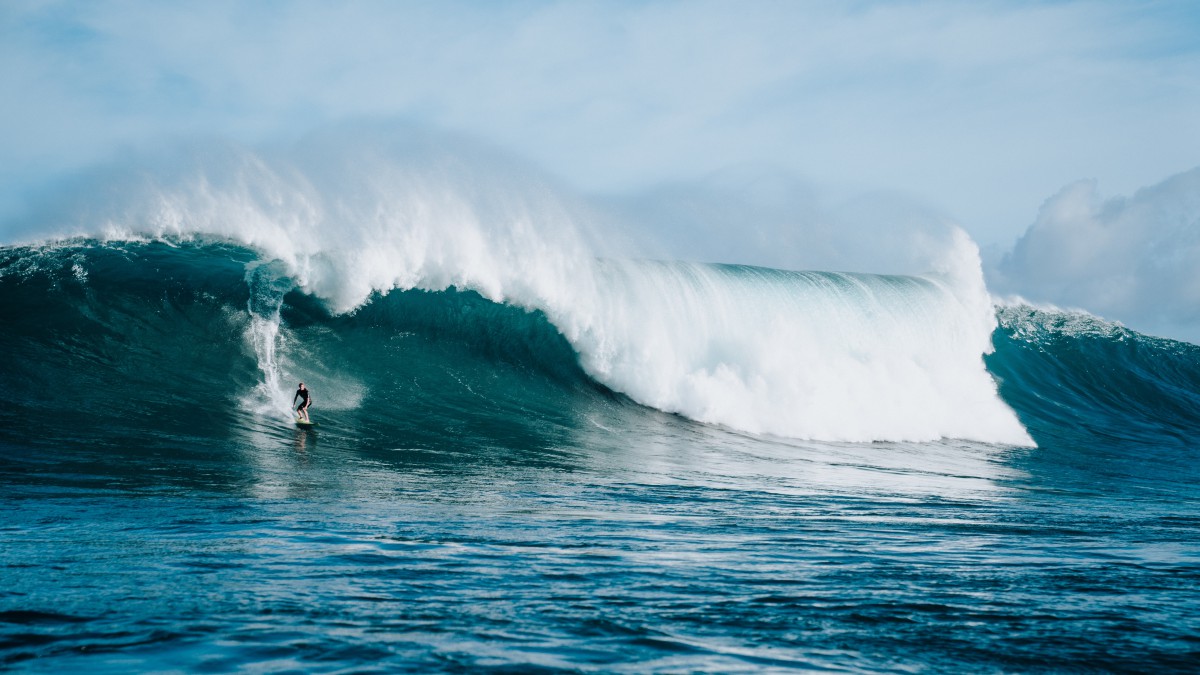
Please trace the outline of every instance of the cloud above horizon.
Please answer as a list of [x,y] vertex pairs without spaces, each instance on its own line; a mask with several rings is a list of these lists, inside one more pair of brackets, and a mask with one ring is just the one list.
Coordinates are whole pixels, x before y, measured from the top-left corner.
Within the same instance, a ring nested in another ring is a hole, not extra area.
[[1189,3],[861,2],[805,3],[643,2],[254,3],[14,2],[0,7],[0,87],[17,94],[0,103],[0,210],[21,201],[25,193],[129,144],[154,144],[170,136],[221,135],[252,143],[289,138],[321,125],[366,117],[391,117],[474,135],[530,159],[586,191],[619,192],[702,178],[732,166],[763,163],[837,189],[901,191],[951,214],[984,243],[1012,238],[1044,195],[1068,181],[1092,176],[1123,192],[1195,165],[1200,157],[1200,44],[1200,11]]
[[1200,343],[1200,167],[1140,190],[1131,197],[1102,198],[1095,180],[1074,182],[1046,201],[1034,222],[1011,250],[989,269],[989,287],[999,293],[1017,294],[1034,301],[1081,308],[1122,322],[1136,330]]

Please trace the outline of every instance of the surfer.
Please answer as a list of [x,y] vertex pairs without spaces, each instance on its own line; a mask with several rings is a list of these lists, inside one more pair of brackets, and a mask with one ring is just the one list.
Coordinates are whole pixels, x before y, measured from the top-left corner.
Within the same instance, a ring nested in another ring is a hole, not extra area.
[[299,382],[298,389],[293,398],[293,405],[295,405],[297,399],[301,399],[301,403],[296,409],[296,413],[306,422],[310,422],[308,411],[312,400],[310,392],[305,386],[304,382]]

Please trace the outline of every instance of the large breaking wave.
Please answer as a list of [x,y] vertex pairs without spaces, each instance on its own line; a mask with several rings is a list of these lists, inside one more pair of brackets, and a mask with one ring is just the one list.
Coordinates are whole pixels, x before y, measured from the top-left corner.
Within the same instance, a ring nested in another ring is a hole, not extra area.
[[[854,441],[960,438],[1015,445],[1033,443],[983,364],[996,322],[973,242],[956,232],[929,259],[929,273],[905,276],[786,271],[736,266],[637,260],[615,254],[588,225],[587,207],[565,197],[548,182],[513,177],[503,166],[484,169],[428,147],[380,148],[361,154],[303,151],[271,154],[224,146],[191,156],[187,163],[130,172],[106,183],[107,203],[90,198],[43,216],[24,238],[29,247],[8,248],[2,277],[6,308],[37,300],[17,290],[40,269],[56,270],[41,283],[78,285],[82,294],[94,294],[107,266],[124,292],[168,269],[187,286],[225,269],[217,304],[238,328],[237,347],[252,360],[253,370],[230,376],[245,405],[262,414],[285,410],[293,379],[312,363],[300,354],[307,346],[289,341],[285,297],[312,297],[321,322],[379,314],[380,309],[421,314],[413,292],[438,293],[437,310],[420,320],[442,332],[461,318],[444,303],[472,294],[471,312],[491,304],[514,309],[497,314],[509,328],[478,324],[469,342],[511,332],[514,317],[531,313],[555,338],[539,332],[531,344],[564,344],[574,364],[564,367],[562,350],[527,346],[520,361],[553,371],[576,368],[594,382],[646,406],[741,430],[808,439]],[[326,386],[343,406],[362,402],[362,383],[340,382],[331,366]],[[124,339],[138,344],[152,337],[130,328]]]

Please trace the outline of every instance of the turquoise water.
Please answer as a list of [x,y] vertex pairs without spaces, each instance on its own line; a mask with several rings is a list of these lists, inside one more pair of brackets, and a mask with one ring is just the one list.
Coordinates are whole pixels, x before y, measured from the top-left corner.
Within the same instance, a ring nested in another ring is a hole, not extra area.
[[[867,672],[1192,671],[1200,660],[1200,567],[1197,433],[1200,429],[1200,347],[1147,337],[1088,317],[1022,307],[999,308],[986,368],[1037,447],[973,440],[843,442],[792,439],[707,423],[639,404],[588,374],[575,347],[542,312],[492,302],[471,291],[394,291],[345,314],[334,314],[279,267],[249,249],[225,244],[105,244],[83,241],[52,248],[0,249],[0,346],[9,355],[0,376],[0,664],[17,671],[360,672],[430,671],[742,672],[798,669]],[[314,390],[316,430],[298,430],[274,401],[300,377]],[[882,277],[855,281],[924,303],[928,284]],[[790,277],[751,268],[721,268],[736,284],[744,274],[831,288],[845,277]]]

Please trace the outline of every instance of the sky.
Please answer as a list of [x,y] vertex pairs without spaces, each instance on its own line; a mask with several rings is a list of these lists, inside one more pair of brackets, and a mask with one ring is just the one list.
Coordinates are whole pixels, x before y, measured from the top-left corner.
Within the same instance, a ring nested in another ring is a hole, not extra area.
[[1054,2],[872,2],[851,0],[791,2],[364,2],[68,2],[8,0],[0,5],[0,191],[0,217],[17,212],[30,195],[127,147],[200,135],[253,143],[277,142],[329,125],[364,119],[395,119],[474,137],[539,166],[580,192],[636,201],[649,195],[686,192],[732,175],[739,186],[755,175],[837,203],[871,192],[919,205],[962,225],[993,257],[998,280],[1018,278],[1015,243],[1053,240],[1027,237],[1051,200],[1077,181],[1088,181],[1096,203],[1129,197],[1200,166],[1200,4],[1189,0]]

